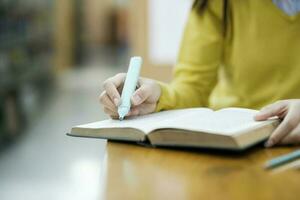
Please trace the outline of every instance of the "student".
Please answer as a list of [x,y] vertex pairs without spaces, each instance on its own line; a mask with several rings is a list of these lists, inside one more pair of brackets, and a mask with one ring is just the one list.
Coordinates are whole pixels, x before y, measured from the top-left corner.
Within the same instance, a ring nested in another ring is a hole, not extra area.
[[[270,147],[276,144],[285,144],[300,143],[300,1],[286,0],[196,0],[191,11],[186,26],[177,63],[175,67],[174,78],[169,85],[145,78],[140,78],[138,88],[132,98],[133,106],[128,116],[142,115],[163,110],[192,107],[208,106],[216,109],[224,107],[245,107],[258,109],[266,105],[254,119],[259,120],[265,120],[273,116],[277,116],[283,120],[268,140],[265,146]],[[117,106],[120,102],[120,95],[118,90],[122,87],[126,74],[118,74],[103,82],[104,90],[100,97],[100,101],[104,107],[104,111],[112,117],[117,117]]]

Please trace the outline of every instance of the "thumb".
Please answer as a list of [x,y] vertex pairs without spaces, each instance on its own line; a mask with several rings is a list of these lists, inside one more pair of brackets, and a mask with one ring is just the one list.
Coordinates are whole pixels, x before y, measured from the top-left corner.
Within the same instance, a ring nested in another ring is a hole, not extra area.
[[146,85],[141,85],[141,87],[136,90],[133,95],[131,99],[132,104],[135,106],[139,105],[145,101],[151,94],[151,88]]
[[283,114],[282,113],[286,107],[286,103],[281,101],[278,102],[270,105],[269,105],[263,108],[260,112],[256,114],[255,119],[255,120],[259,121],[264,120],[266,120],[271,117],[277,116],[281,114]]

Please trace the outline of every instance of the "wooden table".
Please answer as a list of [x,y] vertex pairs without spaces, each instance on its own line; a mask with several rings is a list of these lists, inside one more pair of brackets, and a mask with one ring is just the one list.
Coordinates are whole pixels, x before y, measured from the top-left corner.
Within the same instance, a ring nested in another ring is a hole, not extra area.
[[126,143],[108,142],[106,152],[103,169],[104,169],[103,180],[103,199],[164,199],[202,199],[206,200],[215,199],[229,200],[238,199],[264,200],[273,199],[283,200],[290,199],[300,199],[300,171],[294,170],[290,170],[278,173],[264,170],[263,165],[265,161],[275,156],[278,156],[296,149],[295,147],[279,147],[270,149],[266,149],[261,146],[249,150],[243,153],[239,153],[198,149],[199,150],[183,149],[150,148]]

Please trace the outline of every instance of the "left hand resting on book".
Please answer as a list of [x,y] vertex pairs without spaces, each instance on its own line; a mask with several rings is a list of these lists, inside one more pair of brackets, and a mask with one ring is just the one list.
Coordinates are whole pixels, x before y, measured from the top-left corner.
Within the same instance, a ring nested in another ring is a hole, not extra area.
[[265,145],[266,147],[270,147],[276,144],[300,144],[300,99],[291,99],[289,100],[282,100],[275,103],[262,108],[260,112],[255,116],[255,120],[261,121],[276,116],[283,120],[280,124],[271,135]]

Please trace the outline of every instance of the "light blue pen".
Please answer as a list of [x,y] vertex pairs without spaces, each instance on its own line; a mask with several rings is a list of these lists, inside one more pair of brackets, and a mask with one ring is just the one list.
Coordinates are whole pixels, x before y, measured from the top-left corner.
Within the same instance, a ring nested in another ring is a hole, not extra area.
[[142,63],[142,58],[140,57],[133,57],[130,59],[130,63],[129,66],[124,85],[122,92],[121,99],[121,103],[118,108],[119,119],[122,120],[123,120],[130,110],[131,102],[131,98],[136,88],[138,81],[141,67]]
[[280,165],[284,164],[288,162],[290,162],[296,159],[300,158],[300,150],[296,150],[298,151],[295,151],[291,153],[281,156],[275,158],[269,161],[265,164],[265,168],[269,169],[272,168],[276,167]]

